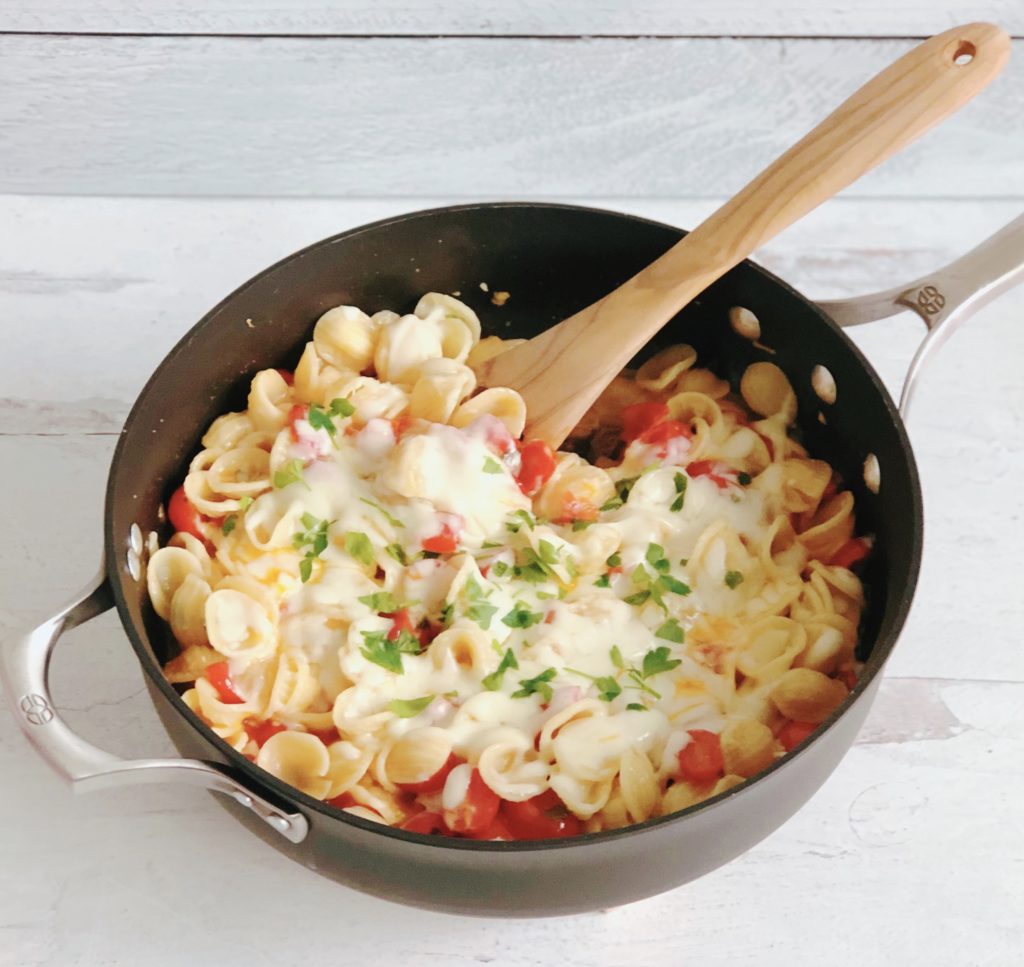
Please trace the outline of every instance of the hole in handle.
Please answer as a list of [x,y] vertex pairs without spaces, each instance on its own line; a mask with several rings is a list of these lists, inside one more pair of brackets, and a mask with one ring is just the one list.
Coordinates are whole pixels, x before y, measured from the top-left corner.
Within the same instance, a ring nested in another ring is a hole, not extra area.
[[953,63],[958,66],[964,66],[972,62],[976,54],[976,48],[970,41],[961,41],[956,48],[953,54]]

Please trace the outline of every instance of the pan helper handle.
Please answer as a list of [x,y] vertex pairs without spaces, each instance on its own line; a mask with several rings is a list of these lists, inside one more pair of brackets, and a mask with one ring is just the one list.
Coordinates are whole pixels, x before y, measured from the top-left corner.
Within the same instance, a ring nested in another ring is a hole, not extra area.
[[1023,214],[960,258],[911,283],[857,298],[818,302],[819,306],[841,327],[850,327],[889,317],[907,309],[917,313],[925,323],[929,331],[914,356],[905,379],[900,402],[901,416],[907,418],[914,389],[926,358],[953,334],[961,324],[995,298],[1024,280],[1024,216]]
[[73,600],[33,630],[0,643],[0,681],[7,700],[23,733],[48,764],[77,791],[134,783],[177,781],[222,792],[253,811],[292,843],[301,843],[308,833],[308,822],[302,814],[286,812],[234,779],[225,765],[192,759],[120,759],[88,743],[70,729],[53,704],[48,683],[48,669],[52,651],[63,633],[110,609],[114,603],[104,567],[96,578]]

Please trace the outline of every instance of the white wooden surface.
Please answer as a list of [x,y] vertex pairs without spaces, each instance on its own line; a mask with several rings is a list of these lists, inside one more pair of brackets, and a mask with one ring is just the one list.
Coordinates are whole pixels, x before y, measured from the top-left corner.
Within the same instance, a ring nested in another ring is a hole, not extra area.
[[[0,967],[54,967],[293,964],[329,961],[341,967],[405,963],[411,967],[652,965],[689,962],[732,967],[817,964],[1014,967],[1024,951],[1024,842],[1019,821],[1024,789],[1024,603],[1018,570],[1022,543],[1024,289],[1000,298],[956,335],[928,373],[910,429],[920,460],[928,520],[926,556],[918,598],[876,707],[854,749],[818,795],[788,825],[735,863],[673,893],[616,910],[553,921],[469,920],[402,909],[323,881],[254,840],[203,792],[173,787],[113,791],[75,798],[35,758],[5,712],[0,723]],[[0,206],[0,457],[5,491],[0,506],[0,636],[27,625],[84,582],[99,556],[103,486],[117,431],[134,395],[167,348],[222,294],[274,259],[314,239],[385,215],[437,203],[435,198],[350,201],[117,199],[2,197]],[[771,245],[761,260],[812,295],[849,294],[908,280],[971,246],[1019,213],[1015,201],[850,201],[832,202]],[[54,663],[57,701],[87,738],[123,755],[171,754],[118,621],[108,614],[70,635]],[[920,333],[916,320],[903,317],[856,333],[891,388],[897,386]],[[713,203],[603,199],[604,204],[689,226]]]
[[[236,196],[476,196],[711,197],[734,192],[874,74],[912,46],[909,40],[795,39],[317,38],[0,36],[0,192]],[[849,195],[912,197],[1024,196],[1021,131],[1024,126],[1024,48],[988,90],[949,121],[848,190]]]
[[200,5],[192,0],[166,0],[157,4],[130,0],[104,0],[80,5],[59,0],[0,0],[0,30],[34,32],[128,34],[132,33],[306,35],[347,35],[740,36],[926,36],[953,25],[978,20],[996,21],[1017,34],[1024,34],[1024,9],[1018,0],[946,0],[940,5],[931,0],[830,0],[774,0],[770,3],[735,0],[563,0],[557,4],[546,0],[467,0],[457,3],[429,0],[304,0],[300,3],[287,0],[208,0]]

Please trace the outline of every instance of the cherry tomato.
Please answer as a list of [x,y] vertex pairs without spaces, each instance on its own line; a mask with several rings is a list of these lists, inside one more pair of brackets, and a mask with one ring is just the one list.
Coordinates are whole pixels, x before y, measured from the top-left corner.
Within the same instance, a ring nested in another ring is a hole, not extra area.
[[450,554],[456,552],[458,545],[458,538],[448,523],[443,523],[441,532],[421,541],[423,549],[429,552],[441,554]]
[[428,811],[422,811],[410,817],[400,824],[401,829],[426,835],[439,834],[446,834],[447,830],[440,814]]
[[525,443],[521,448],[520,453],[521,461],[519,470],[516,476],[516,481],[521,491],[528,496],[534,495],[553,474],[556,466],[554,454],[550,446],[542,440],[533,440]]
[[856,673],[851,667],[837,672],[834,677],[846,686],[848,690],[852,690],[855,686],[857,681]]
[[401,783],[395,783],[400,790],[416,794],[437,792],[442,789],[451,771],[462,761],[452,753],[438,771],[425,779],[417,782]]
[[692,431],[689,426],[679,421],[671,420],[666,420],[646,430],[636,438],[639,442],[650,445],[666,445],[670,440],[680,437],[684,437],[688,439],[692,437]]
[[246,732],[253,741],[261,748],[269,738],[278,733],[286,730],[286,726],[273,719],[261,721],[246,719],[243,724]]
[[190,534],[200,540],[206,542],[206,538],[200,529],[199,524],[203,517],[188,500],[185,494],[183,485],[175,490],[168,502],[167,509],[168,518],[176,531]]
[[503,801],[501,805],[501,816],[513,837],[518,840],[555,838],[579,835],[582,831],[582,826],[578,818],[569,812],[555,792],[550,790],[522,802]]
[[698,784],[710,782],[720,777],[724,770],[724,761],[719,736],[712,732],[700,729],[687,731],[692,741],[681,750],[678,755],[681,777],[686,780]]
[[381,617],[388,617],[392,619],[393,623],[386,636],[388,640],[397,640],[403,631],[415,636],[423,646],[428,645],[438,633],[428,626],[422,627],[414,626],[409,613],[407,609],[402,609],[393,613],[381,613]]
[[866,541],[860,538],[853,538],[844,544],[829,561],[830,565],[851,568],[868,556],[870,549]]
[[281,368],[277,368],[276,371],[282,378],[288,386],[294,386],[294,372]]
[[479,832],[467,834],[468,838],[485,841],[513,841],[516,837],[513,836],[499,814],[491,823],[489,826]]
[[236,692],[231,681],[228,662],[222,661],[207,666],[205,676],[218,692],[221,701],[226,704],[243,704],[246,700]]
[[778,734],[777,738],[788,753],[808,739],[818,726],[813,723],[788,720]]
[[706,476],[721,489],[727,488],[731,481],[727,478],[715,472],[716,463],[711,460],[702,460],[690,463],[685,469],[688,476],[692,478],[700,476]]
[[621,438],[628,444],[653,427],[669,419],[669,407],[663,402],[642,402],[625,407],[621,413],[622,425]]
[[464,771],[472,769],[463,796],[454,806],[444,809],[442,814],[445,824],[453,833],[472,836],[485,830],[495,821],[501,801],[497,794],[484,782],[478,769],[463,764],[452,771],[446,780],[443,798],[447,798],[450,786],[460,784],[465,781]]
[[309,413],[309,407],[304,404],[295,404],[290,409],[288,419],[291,437],[294,442],[300,442],[300,438],[296,424],[298,421],[306,419]]

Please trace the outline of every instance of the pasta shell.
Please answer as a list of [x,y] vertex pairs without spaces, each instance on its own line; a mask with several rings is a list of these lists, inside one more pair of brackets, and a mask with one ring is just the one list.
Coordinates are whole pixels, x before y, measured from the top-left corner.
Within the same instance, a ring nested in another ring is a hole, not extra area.
[[331,765],[328,750],[319,738],[309,733],[294,731],[284,731],[271,736],[260,749],[255,763],[271,774],[316,799],[324,799],[331,787],[331,781],[327,778]]
[[313,341],[317,354],[327,363],[342,371],[363,372],[373,363],[378,327],[373,320],[358,308],[350,306],[339,306],[325,312],[314,326]]
[[848,691],[842,683],[809,668],[794,668],[785,673],[771,690],[771,699],[783,715],[795,721],[817,723],[824,721],[846,698]]
[[769,362],[757,362],[748,367],[741,378],[740,391],[745,402],[754,412],[766,417],[779,416],[786,425],[792,422],[797,413],[797,400],[788,379],[778,366]]

